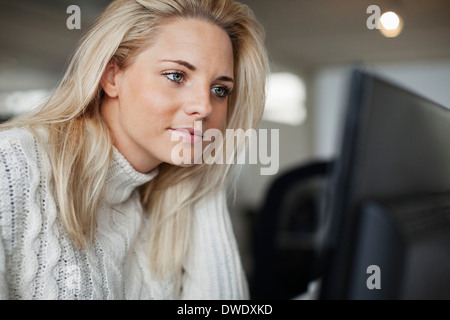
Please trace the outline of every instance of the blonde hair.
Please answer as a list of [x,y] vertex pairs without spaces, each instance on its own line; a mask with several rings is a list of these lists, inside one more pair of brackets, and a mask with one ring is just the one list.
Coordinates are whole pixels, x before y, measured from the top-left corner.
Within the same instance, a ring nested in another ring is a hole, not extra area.
[[[181,18],[193,18],[205,20],[218,25],[226,31],[232,41],[235,61],[235,88],[230,96],[227,129],[243,129],[256,128],[261,118],[265,100],[264,92],[268,63],[264,43],[264,31],[248,7],[231,0],[115,0],[106,9],[80,43],[62,80],[48,101],[37,111],[23,115],[1,126],[5,129],[17,126],[26,126],[32,129],[45,126],[49,132],[48,148],[54,183],[54,192],[64,226],[74,242],[81,248],[86,248],[94,237],[97,210],[102,198],[102,191],[112,154],[113,141],[108,128],[100,113],[100,106],[104,93],[101,83],[101,78],[107,65],[112,59],[122,68],[129,66],[137,55],[157,37],[159,28],[172,19]],[[225,185],[231,174],[231,164],[211,165],[202,164],[187,168],[178,167],[161,163],[158,176],[140,188],[141,200],[150,217],[149,252],[151,271],[160,276],[180,272],[189,243],[192,215],[196,203]]]

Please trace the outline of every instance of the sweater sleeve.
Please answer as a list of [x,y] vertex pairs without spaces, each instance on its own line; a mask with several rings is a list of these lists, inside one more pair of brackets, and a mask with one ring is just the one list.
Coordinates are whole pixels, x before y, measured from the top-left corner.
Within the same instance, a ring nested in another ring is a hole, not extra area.
[[3,246],[1,239],[0,240],[0,300],[7,300],[8,298],[8,289],[6,281],[6,261],[5,254]]
[[[15,129],[11,131],[1,131],[0,136],[0,299],[15,299],[11,285],[24,287],[28,287],[36,269],[37,258],[34,250],[35,238],[39,232],[40,220],[40,212],[32,203],[36,196],[36,190],[39,184],[39,175],[35,159],[29,155],[34,153],[34,138],[29,132],[24,130]],[[16,271],[20,269],[25,276],[19,279]]]
[[188,255],[184,268],[185,273],[183,278],[182,299],[201,300],[232,300],[249,299],[248,285],[242,266],[227,206],[225,190],[223,190],[215,196],[199,203],[195,212],[193,236]]

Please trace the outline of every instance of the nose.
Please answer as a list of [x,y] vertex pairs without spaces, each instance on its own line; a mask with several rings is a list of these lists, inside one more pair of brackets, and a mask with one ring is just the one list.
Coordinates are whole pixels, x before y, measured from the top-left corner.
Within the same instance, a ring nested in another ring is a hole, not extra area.
[[210,92],[208,87],[208,90],[202,89],[201,91],[197,90],[196,92],[192,94],[191,99],[185,105],[185,113],[197,120],[203,120],[208,118],[211,114],[213,110],[210,97]]

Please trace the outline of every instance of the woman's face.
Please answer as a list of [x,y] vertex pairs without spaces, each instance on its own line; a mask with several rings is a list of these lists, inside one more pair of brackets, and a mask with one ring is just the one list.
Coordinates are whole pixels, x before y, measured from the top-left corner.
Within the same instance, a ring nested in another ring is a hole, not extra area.
[[202,143],[198,131],[189,136],[184,129],[198,129],[200,123],[202,132],[212,128],[224,130],[227,114],[228,95],[233,87],[233,53],[231,40],[224,30],[211,23],[195,19],[178,19],[162,27],[155,42],[139,54],[131,65],[123,70],[113,63],[109,64],[102,79],[102,84],[106,94],[100,110],[114,136],[114,145],[139,172],[147,172],[163,162],[173,163],[171,155],[174,147],[180,144],[180,141],[171,141],[172,133],[181,136],[184,146],[193,150],[196,143]]

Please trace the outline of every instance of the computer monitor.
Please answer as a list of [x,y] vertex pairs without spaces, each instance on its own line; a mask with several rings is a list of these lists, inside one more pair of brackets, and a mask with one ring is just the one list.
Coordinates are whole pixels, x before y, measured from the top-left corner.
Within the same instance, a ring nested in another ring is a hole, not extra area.
[[353,69],[341,148],[336,160],[334,172],[327,192],[322,232],[323,238],[321,254],[324,267],[319,298],[324,299],[450,299],[450,110],[369,72]]

